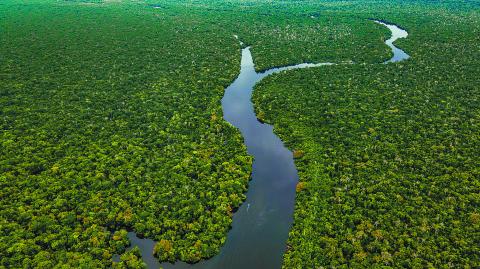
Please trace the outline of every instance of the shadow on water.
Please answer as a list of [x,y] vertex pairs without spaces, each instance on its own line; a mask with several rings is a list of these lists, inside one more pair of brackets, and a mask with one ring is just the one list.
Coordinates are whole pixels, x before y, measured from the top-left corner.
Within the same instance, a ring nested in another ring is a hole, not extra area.
[[[243,136],[249,154],[253,156],[252,177],[246,196],[246,200],[240,207],[233,217],[232,229],[228,233],[226,243],[221,249],[219,254],[208,260],[204,260],[194,264],[189,264],[182,262],[160,264],[152,254],[155,241],[148,239],[139,239],[132,231],[127,235],[133,246],[138,246],[141,251],[143,259],[149,268],[182,269],[257,269],[272,269],[281,268],[284,253],[286,249],[286,243],[290,227],[293,221],[293,213],[295,201],[295,187],[298,181],[298,177],[292,154],[274,133],[271,125],[262,123],[257,120],[251,98],[254,86],[264,78],[272,74],[294,69],[307,68],[330,65],[334,63],[319,63],[315,64],[307,63],[271,69],[261,73],[255,71],[253,59],[249,47],[242,49],[241,72],[235,81],[225,90],[225,94],[222,100],[224,119],[240,130]],[[395,26],[377,21],[392,30],[392,37],[385,43],[392,48],[394,55],[388,62],[396,62],[410,57],[392,44],[398,38],[406,37],[406,32]]]

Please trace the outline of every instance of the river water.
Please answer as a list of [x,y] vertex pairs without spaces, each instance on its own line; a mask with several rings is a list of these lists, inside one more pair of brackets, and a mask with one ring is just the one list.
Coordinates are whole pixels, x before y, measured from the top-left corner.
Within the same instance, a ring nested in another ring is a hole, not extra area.
[[[272,125],[262,123],[257,120],[251,99],[253,89],[256,84],[264,78],[272,74],[294,69],[324,66],[333,63],[320,63],[312,64],[308,63],[271,69],[261,73],[255,71],[253,58],[250,51],[250,47],[242,48],[241,72],[235,81],[225,90],[225,94],[222,100],[224,119],[240,130],[243,136],[249,154],[254,157],[252,175],[245,201],[234,215],[232,227],[227,236],[226,243],[221,249],[219,254],[210,259],[194,264],[179,262],[174,264],[166,263],[160,264],[152,254],[153,247],[155,242],[148,239],[139,239],[132,231],[128,235],[133,247],[138,245],[148,268],[157,268],[161,266],[166,269],[277,269],[281,267],[289,231],[293,220],[293,213],[295,201],[295,187],[298,181],[298,176],[291,151],[286,148],[281,140],[274,134]],[[407,36],[407,32],[394,25],[383,22],[375,21],[389,28],[392,32],[392,37],[385,42],[393,51],[393,57],[384,63],[397,62],[409,58],[407,54],[393,45],[393,41]]]
[[393,42],[400,38],[405,38],[408,36],[408,32],[403,29],[402,29],[395,25],[386,23],[386,22],[375,20],[375,22],[380,24],[386,27],[390,30],[392,34],[390,38],[389,39],[385,41],[385,44],[391,48],[393,54],[392,58],[384,62],[385,63],[392,63],[402,61],[408,59],[410,56],[402,50],[394,45]]

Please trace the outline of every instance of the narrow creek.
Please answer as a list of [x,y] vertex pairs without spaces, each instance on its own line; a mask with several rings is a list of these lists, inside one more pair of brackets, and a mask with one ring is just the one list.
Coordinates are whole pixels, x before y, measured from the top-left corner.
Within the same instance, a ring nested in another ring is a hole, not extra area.
[[[180,262],[174,264],[166,263],[160,264],[152,254],[155,241],[148,239],[139,239],[133,231],[128,234],[132,246],[138,246],[141,251],[143,259],[149,268],[182,269],[246,269],[276,269],[281,268],[288,235],[293,219],[293,213],[295,201],[295,187],[298,181],[298,176],[291,151],[284,146],[282,141],[274,134],[272,125],[259,122],[255,114],[251,96],[255,85],[264,78],[272,74],[288,70],[332,65],[334,63],[307,63],[271,69],[261,73],[256,73],[250,47],[242,48],[241,71],[238,77],[230,86],[226,88],[222,103],[224,119],[240,130],[243,136],[249,154],[253,156],[252,176],[246,196],[246,200],[240,207],[233,217],[232,229],[228,233],[226,243],[221,249],[219,254],[212,258],[195,264]],[[393,57],[385,63],[396,62],[410,58],[407,54],[393,45],[393,41],[407,36],[407,32],[394,25],[379,21],[374,21],[389,28],[393,36],[385,42],[393,50]]]

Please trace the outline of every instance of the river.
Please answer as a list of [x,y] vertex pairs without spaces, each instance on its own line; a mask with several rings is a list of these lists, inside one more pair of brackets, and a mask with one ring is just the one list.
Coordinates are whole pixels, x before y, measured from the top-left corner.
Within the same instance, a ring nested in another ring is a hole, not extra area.
[[[254,86],[264,78],[272,74],[294,69],[331,65],[334,63],[307,63],[271,69],[261,73],[255,71],[253,58],[249,47],[244,47],[241,53],[241,70],[239,75],[231,85],[226,88],[222,103],[224,119],[240,130],[243,136],[249,154],[254,157],[252,175],[245,201],[234,215],[232,227],[227,236],[226,243],[221,249],[219,254],[210,259],[194,264],[179,262],[174,264],[166,263],[160,264],[152,254],[154,241],[147,239],[139,239],[132,231],[128,235],[133,247],[138,245],[148,268],[157,268],[161,266],[165,269],[274,269],[281,268],[289,231],[293,220],[293,213],[295,201],[295,187],[298,181],[298,177],[292,153],[274,133],[271,125],[262,123],[257,120],[251,98]],[[394,25],[381,21],[374,21],[391,29],[392,35],[385,43],[392,49],[393,55],[386,63],[402,61],[409,58],[408,54],[394,46],[393,42],[399,38],[404,38],[408,35],[406,31]]]

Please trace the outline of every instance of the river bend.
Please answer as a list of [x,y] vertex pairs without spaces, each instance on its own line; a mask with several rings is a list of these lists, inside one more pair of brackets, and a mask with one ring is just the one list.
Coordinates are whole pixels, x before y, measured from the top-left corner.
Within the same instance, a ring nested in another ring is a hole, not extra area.
[[[161,266],[166,269],[274,269],[281,268],[284,253],[286,249],[286,242],[293,219],[293,213],[295,201],[295,187],[298,181],[298,177],[292,153],[274,133],[271,125],[262,123],[257,120],[251,98],[254,86],[264,78],[272,74],[294,69],[318,67],[334,63],[307,63],[271,69],[261,73],[256,73],[250,47],[242,48],[241,73],[230,86],[226,88],[222,103],[224,119],[240,130],[243,136],[249,154],[254,157],[252,176],[246,196],[246,200],[240,207],[233,217],[232,229],[228,233],[226,242],[219,254],[212,258],[195,264],[180,262],[173,264],[162,262]],[[398,62],[409,58],[408,54],[392,44],[399,38],[404,38],[408,35],[406,31],[394,25],[381,21],[374,21],[387,27],[392,33],[392,37],[384,42],[392,49],[393,57],[384,63]],[[140,239],[132,231],[128,235],[133,247],[138,245],[148,268],[159,268],[159,263],[152,253],[155,242],[149,239]]]

